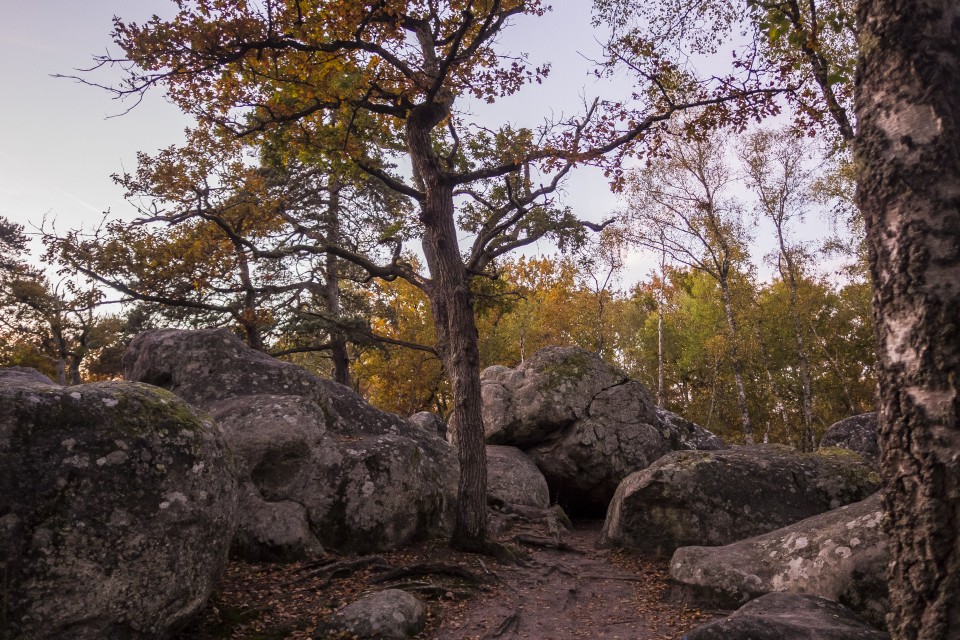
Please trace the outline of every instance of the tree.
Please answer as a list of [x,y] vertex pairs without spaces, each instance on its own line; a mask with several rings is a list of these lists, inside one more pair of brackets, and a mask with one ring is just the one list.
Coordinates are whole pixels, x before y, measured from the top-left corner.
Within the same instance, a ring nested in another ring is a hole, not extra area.
[[811,170],[804,166],[808,159],[809,151],[796,136],[786,131],[775,132],[760,130],[747,137],[745,146],[741,151],[741,157],[747,170],[748,182],[757,195],[760,212],[773,224],[777,243],[776,263],[781,277],[788,286],[801,384],[803,428],[802,450],[812,451],[817,447],[814,432],[813,397],[811,387],[810,360],[803,328],[799,298],[799,285],[801,266],[804,261],[803,247],[789,241],[790,225],[796,221],[803,221],[806,206],[810,197]]
[[733,367],[743,435],[748,444],[753,442],[753,432],[748,407],[742,360],[739,354],[737,321],[731,295],[731,277],[737,265],[743,265],[747,260],[746,243],[748,235],[741,206],[725,194],[734,177],[722,155],[724,144],[719,134],[701,134],[686,139],[678,136],[666,142],[660,157],[651,160],[647,167],[637,172],[634,182],[629,184],[628,212],[634,220],[635,240],[642,246],[666,252],[674,261],[705,273],[720,285],[729,335],[729,345]]
[[793,107],[797,122],[803,129],[822,134],[824,122],[832,121],[836,138],[842,143],[850,142],[855,134],[852,113],[853,73],[856,60],[857,40],[852,0],[671,0],[643,3],[632,0],[594,0],[596,21],[608,24],[612,33],[607,48],[611,65],[625,61],[634,66],[650,64],[693,71],[691,61],[709,61],[709,67],[716,69],[723,48],[735,43],[729,60],[727,82],[741,82],[746,87],[780,87]]
[[[111,343],[118,330],[116,318],[101,317],[96,312],[102,301],[102,294],[91,282],[63,277],[54,282],[39,268],[30,264],[26,258],[27,240],[22,227],[0,217],[0,331],[5,337],[4,358],[7,364],[37,365],[40,369],[51,372],[59,384],[81,384],[82,367],[90,357]],[[48,251],[47,262],[54,263],[52,252]]]
[[[452,384],[453,403],[451,426],[457,435],[461,473],[454,545],[469,550],[485,550],[485,454],[480,406],[479,355],[470,280],[500,256],[545,237],[567,238],[592,225],[553,203],[550,196],[575,164],[621,149],[676,112],[694,106],[716,105],[764,93],[735,91],[724,85],[688,87],[683,100],[662,84],[652,100],[640,89],[638,109],[619,108],[604,113],[596,101],[582,115],[536,132],[504,126],[495,131],[473,124],[456,102],[467,96],[488,102],[516,92],[545,75],[547,68],[531,68],[523,57],[498,52],[495,39],[514,17],[540,15],[545,10],[538,0],[457,0],[441,4],[419,0],[370,2],[350,0],[254,4],[203,0],[179,4],[179,14],[169,22],[155,18],[142,25],[116,20],[114,38],[125,55],[100,58],[103,64],[120,64],[129,74],[116,93],[136,96],[153,86],[164,86],[172,100],[202,123],[242,136],[259,136],[280,128],[296,132],[304,145],[341,140],[326,151],[368,173],[417,204],[417,218],[408,224],[418,229],[429,276],[421,275],[404,262],[399,248],[387,265],[333,246],[326,249],[365,268],[371,277],[406,279],[424,290],[430,300],[439,355]],[[385,172],[384,161],[399,156],[410,165],[412,181]],[[458,224],[475,239],[462,256]],[[369,153],[371,141],[380,153]]]
[[858,10],[862,49],[856,97],[858,128],[855,155],[858,173],[858,203],[865,217],[874,290],[873,301],[878,357],[881,463],[893,561],[889,568],[891,609],[887,619],[893,639],[945,640],[954,637],[960,627],[960,346],[960,286],[960,198],[956,195],[960,177],[960,35],[957,3],[947,0],[924,0],[905,7],[889,0],[864,0]]

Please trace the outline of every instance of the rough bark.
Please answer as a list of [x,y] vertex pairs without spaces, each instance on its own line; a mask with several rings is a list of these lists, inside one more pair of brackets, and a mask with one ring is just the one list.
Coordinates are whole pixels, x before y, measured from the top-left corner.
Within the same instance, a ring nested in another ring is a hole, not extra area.
[[893,639],[945,640],[956,637],[960,624],[960,346],[960,36],[960,5],[954,0],[922,0],[906,3],[884,0],[863,0],[858,9],[862,49],[855,105],[860,128],[855,149],[859,172],[858,203],[865,218],[870,251],[880,399],[879,438],[886,507],[890,514],[890,540],[894,561],[889,569],[891,609],[887,619]]
[[420,204],[420,217],[424,227],[423,248],[431,279],[427,290],[437,333],[437,349],[452,387],[453,409],[450,420],[456,439],[460,468],[457,509],[452,544],[456,548],[472,551],[483,551],[486,547],[486,457],[481,405],[478,337],[468,274],[460,253],[454,216],[453,186],[441,169],[433,149],[430,132],[449,112],[449,106],[425,105],[416,110],[407,121],[406,141],[415,172],[424,186],[425,195]]

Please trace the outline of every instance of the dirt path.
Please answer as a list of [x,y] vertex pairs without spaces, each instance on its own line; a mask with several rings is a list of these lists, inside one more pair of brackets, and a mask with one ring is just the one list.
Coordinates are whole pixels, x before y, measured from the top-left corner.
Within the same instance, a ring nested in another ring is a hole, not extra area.
[[542,640],[561,640],[585,638],[600,640],[619,640],[672,639],[712,617],[664,602],[662,597],[667,586],[666,559],[659,560],[597,550],[595,544],[599,534],[599,523],[580,523],[563,538],[576,551],[533,550],[526,566],[500,567],[497,572],[501,582],[494,591],[481,594],[468,601],[462,610],[442,621],[424,637],[439,640],[472,640],[528,638]]
[[[423,544],[403,551],[362,558],[331,558],[292,564],[252,564],[232,561],[199,619],[175,638],[182,640],[244,639],[249,640],[308,640],[316,623],[341,606],[372,590],[399,586],[416,591],[427,603],[428,623],[419,640],[579,640],[672,640],[714,616],[662,601],[667,587],[668,558],[647,557],[595,549],[601,523],[580,523],[562,536],[568,551],[522,546],[529,555],[522,566],[497,562],[483,556],[453,552],[443,543]],[[436,571],[403,578],[393,583],[382,580],[395,569],[412,567],[451,567],[451,572]],[[464,580],[456,571],[479,580]]]

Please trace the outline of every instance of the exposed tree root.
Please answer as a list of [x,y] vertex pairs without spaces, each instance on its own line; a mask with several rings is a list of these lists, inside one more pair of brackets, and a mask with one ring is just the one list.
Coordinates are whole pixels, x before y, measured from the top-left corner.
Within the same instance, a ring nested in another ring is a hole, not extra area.
[[295,585],[311,581],[323,575],[323,580],[316,584],[316,588],[323,588],[329,586],[334,580],[349,577],[358,571],[371,566],[389,568],[390,564],[382,556],[367,556],[352,560],[329,563],[316,569],[312,569],[299,576],[280,585],[284,587]]

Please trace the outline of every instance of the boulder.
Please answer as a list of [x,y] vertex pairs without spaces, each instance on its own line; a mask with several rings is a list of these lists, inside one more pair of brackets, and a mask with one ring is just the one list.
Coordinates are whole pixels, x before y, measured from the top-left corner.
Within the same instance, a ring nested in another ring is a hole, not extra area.
[[490,367],[482,372],[483,418],[488,443],[513,445],[524,450],[544,474],[555,499],[577,515],[603,514],[620,481],[630,473],[643,468],[670,450],[670,442],[661,432],[661,424],[649,395],[643,385],[603,361],[598,355],[579,348],[550,347],[542,350],[515,369],[500,366]]
[[6,630],[22,640],[118,638],[137,639],[167,638],[201,609],[225,564],[237,514],[237,481],[230,452],[216,424],[167,391],[141,384],[112,382],[66,387],[55,385],[41,375],[9,370],[0,375],[0,566],[8,591],[3,592]]
[[370,406],[348,388],[250,349],[227,330],[156,330],[135,337],[123,358],[127,378],[161,385],[209,412],[218,422],[235,453],[244,489],[241,493],[241,520],[234,551],[250,560],[303,558],[324,548],[361,553],[397,548],[417,539],[446,533],[452,522],[458,470],[454,449],[434,432]]
[[419,633],[424,628],[426,621],[426,611],[422,602],[406,592],[398,589],[389,589],[368,595],[342,608],[315,629],[311,637],[320,640],[343,637],[364,640],[403,640]]
[[407,419],[414,425],[437,434],[441,439],[447,439],[447,425],[440,417],[433,413],[424,411],[412,415]]
[[609,508],[600,541],[600,545],[672,553],[677,547],[695,545],[723,545],[774,530],[812,516],[866,498],[880,487],[878,474],[857,454],[839,449],[828,449],[806,454],[780,445],[753,445],[714,451],[681,451],[668,454],[647,468],[629,476],[619,486]]
[[34,385],[45,386],[56,385],[49,377],[35,369],[28,367],[14,366],[12,367],[0,368],[0,385],[5,386],[17,386],[22,387]]
[[849,417],[834,424],[827,429],[820,443],[820,448],[835,447],[847,449],[857,452],[875,466],[879,464],[878,425],[876,412],[872,412]]
[[[630,380],[624,373],[607,364],[596,354],[577,347],[548,347],[538,351],[515,369],[499,366],[489,367],[482,372],[483,417],[487,441],[492,444],[506,444],[523,448],[537,444],[577,421],[589,417],[592,400],[602,392],[624,384]],[[631,420],[655,422],[655,415],[652,403],[647,395],[644,402],[628,409],[633,413]]]
[[888,634],[870,626],[851,611],[842,605],[820,597],[779,593],[771,593],[750,602],[728,617],[696,628],[685,636],[685,640],[889,640]]
[[549,490],[543,475],[526,454],[514,447],[495,445],[486,445],[487,463],[487,488],[488,502],[501,505],[507,504],[522,505],[544,509],[550,507]]
[[718,450],[728,448],[723,440],[708,430],[674,413],[660,407],[656,407],[656,414],[659,420],[663,437],[669,442],[671,450]]
[[876,626],[882,626],[888,606],[886,572],[890,554],[881,522],[884,516],[880,492],[865,500],[806,519],[776,531],[721,547],[681,547],[672,556],[670,572],[673,583],[672,599],[703,606],[734,608],[751,599],[772,592],[786,592],[819,596],[842,603]]

